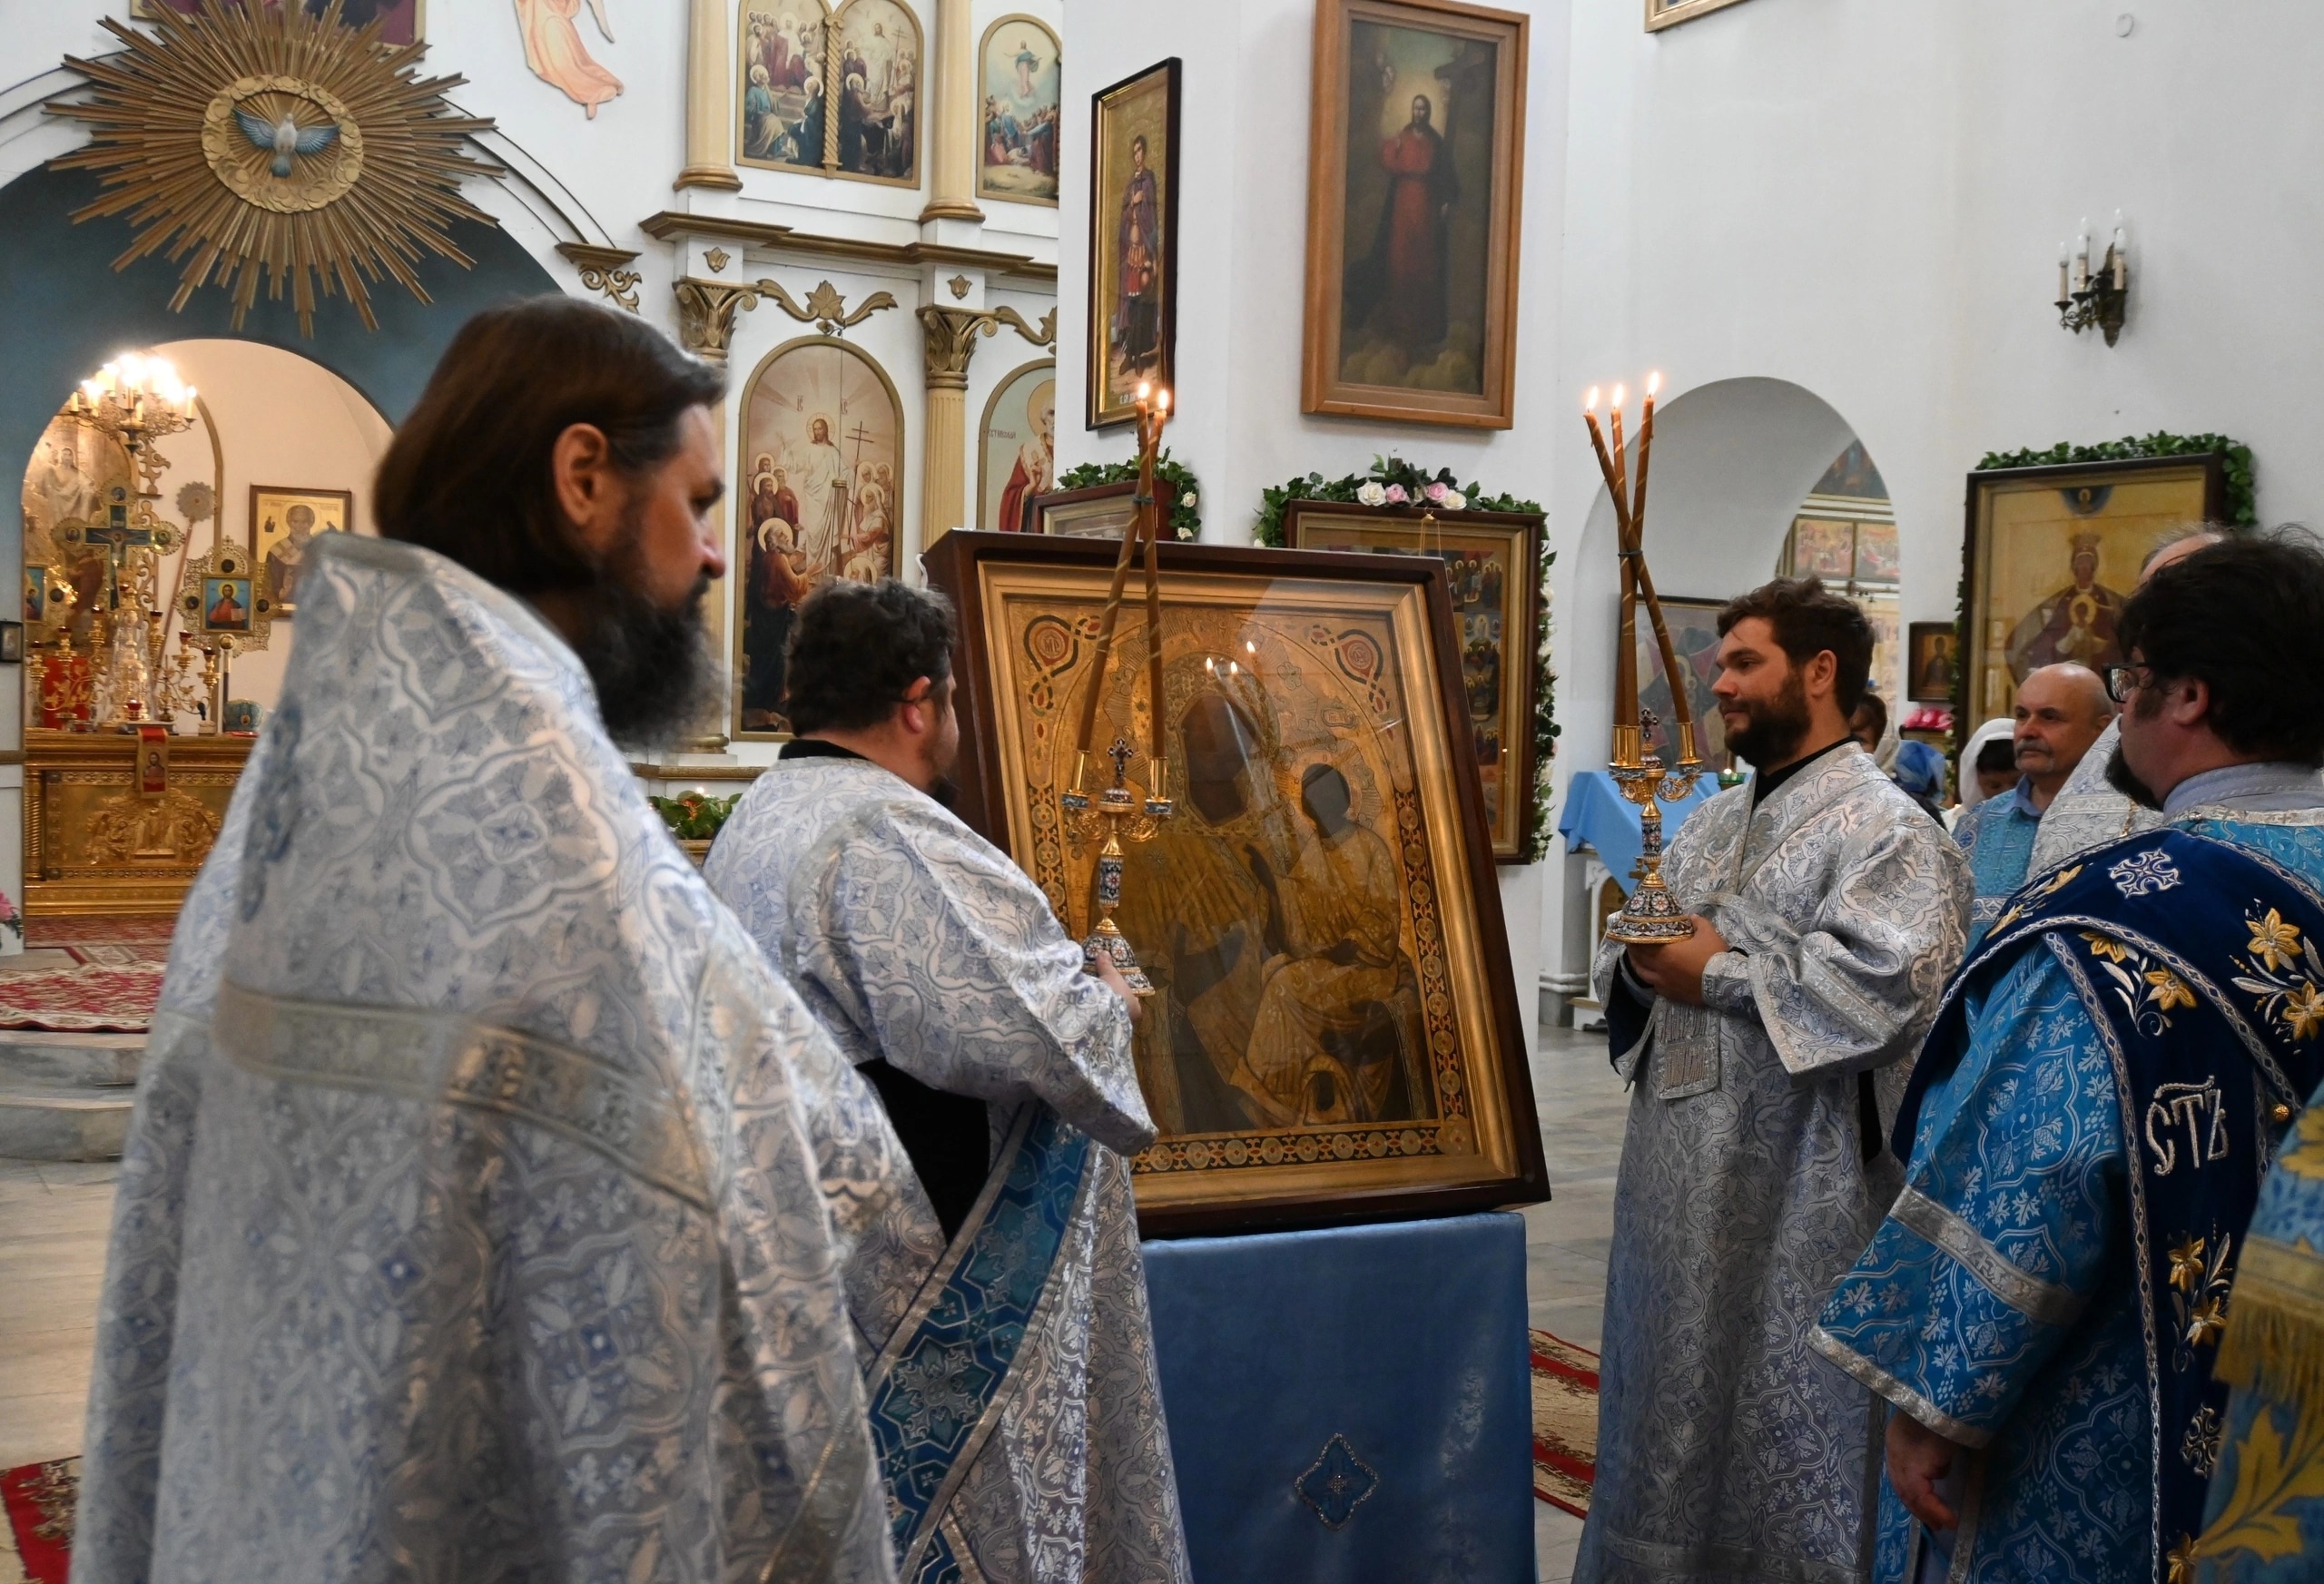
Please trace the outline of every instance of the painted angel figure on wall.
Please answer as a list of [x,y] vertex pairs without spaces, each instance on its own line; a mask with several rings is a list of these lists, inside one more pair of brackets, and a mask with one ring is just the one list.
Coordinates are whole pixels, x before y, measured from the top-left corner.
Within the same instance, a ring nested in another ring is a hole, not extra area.
[[[582,42],[575,20],[583,0],[513,0],[522,32],[527,68],[537,77],[564,92],[593,118],[598,106],[623,93],[622,81],[594,60]],[[608,44],[614,39],[603,0],[587,0],[589,10]]]

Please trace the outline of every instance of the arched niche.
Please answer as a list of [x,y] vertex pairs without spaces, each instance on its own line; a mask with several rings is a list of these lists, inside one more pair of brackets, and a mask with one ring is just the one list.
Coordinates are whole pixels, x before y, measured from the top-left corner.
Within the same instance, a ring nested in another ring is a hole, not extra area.
[[[182,265],[151,254],[121,271],[112,267],[133,236],[126,220],[107,217],[75,225],[70,217],[103,191],[94,173],[40,168],[0,188],[0,457],[25,458],[74,386],[123,349],[199,338],[226,338],[267,343],[319,363],[352,387],[391,424],[409,409],[454,332],[475,312],[497,301],[560,289],[507,231],[474,222],[454,221],[452,241],[475,261],[471,270],[428,254],[414,266],[429,302],[392,285],[371,295],[379,328],[369,330],[343,296],[318,303],[312,337],[301,335],[290,300],[260,298],[237,330],[228,294],[213,286],[194,292],[181,312],[169,309]],[[20,530],[12,515],[0,532],[0,566],[21,556]]]
[[[1725,598],[1768,580],[1802,502],[1857,434],[1848,420],[1815,393],[1788,380],[1742,377],[1688,389],[1658,408],[1648,497],[1646,555],[1659,594],[1670,598]],[[1559,713],[1565,725],[1561,760],[1569,771],[1604,765],[1610,726],[1619,598],[1614,507],[1601,485],[1581,534],[1572,602],[1558,619]]]

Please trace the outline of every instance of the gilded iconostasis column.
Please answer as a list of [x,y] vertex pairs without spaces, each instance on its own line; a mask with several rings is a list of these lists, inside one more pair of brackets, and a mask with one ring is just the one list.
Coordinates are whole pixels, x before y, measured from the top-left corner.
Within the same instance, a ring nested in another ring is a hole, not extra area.
[[726,0],[690,0],[685,110],[685,165],[674,182],[674,190],[693,187],[738,190],[742,184],[730,164],[731,104],[729,25]]
[[920,217],[922,221],[950,218],[981,221],[983,213],[974,201],[975,160],[980,120],[970,14],[967,0],[938,0],[931,196]]
[[[758,294],[747,288],[684,277],[672,287],[680,313],[680,343],[689,351],[723,370],[726,366],[731,336],[738,311],[755,306]],[[714,585],[705,603],[714,654],[726,654],[726,597],[731,577]],[[717,514],[719,536],[732,574],[736,570],[739,551],[724,501],[712,509]],[[724,723],[733,718],[733,702],[730,698],[722,709],[721,723],[709,739],[687,746],[698,749],[722,749],[728,745]],[[723,397],[712,408],[712,423],[724,449],[727,432],[727,404]]]
[[923,549],[943,534],[966,523],[965,391],[976,337],[994,333],[995,319],[984,310],[929,305],[919,310],[925,334],[926,435],[921,490],[923,510],[921,542]]

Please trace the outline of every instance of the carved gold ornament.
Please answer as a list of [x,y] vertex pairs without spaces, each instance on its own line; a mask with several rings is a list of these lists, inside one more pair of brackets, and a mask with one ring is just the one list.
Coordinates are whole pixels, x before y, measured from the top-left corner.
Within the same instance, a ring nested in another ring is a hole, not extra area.
[[90,81],[87,98],[51,103],[50,111],[91,123],[91,142],[51,163],[103,172],[106,195],[74,213],[74,221],[127,213],[136,232],[116,270],[155,251],[187,260],[171,305],[175,311],[212,279],[234,294],[233,326],[239,330],[265,275],[270,299],[280,300],[287,279],[304,334],[311,334],[318,278],[324,296],[344,293],[369,329],[378,328],[364,281],[390,276],[422,301],[429,300],[413,268],[426,252],[471,266],[448,232],[453,219],[496,223],[458,195],[461,180],[496,169],[462,152],[462,141],[494,123],[450,113],[440,96],[465,78],[415,76],[425,45],[381,45],[381,21],[356,30],[340,27],[339,0],[317,16],[301,5],[258,6],[211,0],[198,16],[162,11],[151,35],[106,18],[102,24],[127,47],[101,60],[65,59]]

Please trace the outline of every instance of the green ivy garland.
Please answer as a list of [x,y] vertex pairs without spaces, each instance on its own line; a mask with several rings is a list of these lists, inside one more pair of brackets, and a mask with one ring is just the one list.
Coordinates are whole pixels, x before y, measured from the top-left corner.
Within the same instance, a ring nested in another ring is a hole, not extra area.
[[[2221,454],[2228,521],[2240,527],[2258,525],[2253,452],[2250,447],[2219,433],[2182,436],[2159,432],[2083,447],[2061,442],[2048,448],[1986,453],[1976,465],[1978,472],[2100,461],[2129,462],[2162,457]],[[1956,757],[1965,748],[1973,725],[1968,717],[1967,694],[1974,678],[1968,620],[1969,595],[1967,558],[1965,555],[1956,593],[1955,652],[1960,657],[1953,744]]]
[[[1183,542],[1197,539],[1200,530],[1199,486],[1192,470],[1173,459],[1166,447],[1157,457],[1156,476],[1169,482],[1175,489],[1169,520],[1174,537]],[[1057,481],[1057,489],[1065,490],[1137,481],[1139,473],[1135,460],[1104,463],[1084,463],[1067,471]]]
[[2177,436],[2159,431],[2143,438],[2130,437],[2090,446],[2075,446],[2062,442],[2044,450],[1987,453],[1978,464],[1978,471],[2099,461],[2133,461],[2161,457],[2217,453],[2223,456],[2229,521],[2240,526],[2257,525],[2253,455],[2250,448],[2221,434]]
[[[1510,495],[1493,495],[1458,481],[1448,467],[1430,473],[1398,457],[1375,456],[1369,471],[1329,481],[1315,472],[1262,491],[1262,508],[1254,529],[1255,543],[1269,547],[1285,547],[1284,520],[1287,505],[1295,499],[1357,504],[1439,506],[1446,509],[1541,514],[1539,504]],[[1551,586],[1549,569],[1556,556],[1545,544],[1539,575],[1539,617],[1534,658],[1534,745],[1536,762],[1532,803],[1521,833],[1520,847],[1527,862],[1539,862],[1545,855],[1552,825],[1551,768],[1561,727],[1555,719],[1554,687],[1557,678],[1551,664]]]

